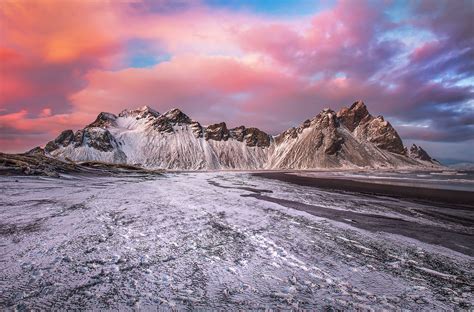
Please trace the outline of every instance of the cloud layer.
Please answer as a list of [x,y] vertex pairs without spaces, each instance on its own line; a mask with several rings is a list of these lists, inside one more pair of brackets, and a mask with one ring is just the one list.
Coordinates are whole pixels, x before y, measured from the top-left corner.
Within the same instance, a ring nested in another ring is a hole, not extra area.
[[[0,3],[0,151],[19,152],[44,143],[65,128],[79,128],[88,123],[101,111],[120,112],[123,108],[150,105],[162,111],[178,106],[192,117],[206,123],[224,120],[235,126],[242,124],[256,126],[275,134],[316,114],[324,107],[336,109],[348,105],[357,99],[363,99],[374,114],[383,114],[396,126],[404,139],[430,141],[440,152],[445,142],[457,142],[461,146],[474,140],[474,103],[473,99],[474,63],[473,5],[468,1],[421,1],[414,4],[383,2],[342,1],[298,15],[264,14],[247,9],[214,6],[198,1],[139,1],[127,2],[53,1],[20,2],[7,0]],[[474,159],[473,154],[458,155],[460,159]]]

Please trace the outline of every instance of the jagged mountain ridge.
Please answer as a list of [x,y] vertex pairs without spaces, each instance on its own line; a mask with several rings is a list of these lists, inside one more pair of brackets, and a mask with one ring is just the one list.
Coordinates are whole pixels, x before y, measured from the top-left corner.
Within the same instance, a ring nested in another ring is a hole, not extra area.
[[244,126],[228,129],[224,122],[205,126],[190,118],[177,108],[162,114],[146,106],[133,110],[125,110],[117,115],[101,112],[94,122],[79,131],[65,130],[54,140],[46,144],[44,150],[47,155],[63,160],[82,161],[98,161],[138,165],[149,168],[188,170],[217,169],[306,169],[329,168],[392,168],[438,166],[439,164],[420,148],[404,149],[402,141],[395,129],[381,116],[375,117],[371,115],[362,101],[358,101],[348,108],[344,108],[337,112],[327,109],[298,127],[289,129],[276,136],[271,136],[257,128],[248,128]]

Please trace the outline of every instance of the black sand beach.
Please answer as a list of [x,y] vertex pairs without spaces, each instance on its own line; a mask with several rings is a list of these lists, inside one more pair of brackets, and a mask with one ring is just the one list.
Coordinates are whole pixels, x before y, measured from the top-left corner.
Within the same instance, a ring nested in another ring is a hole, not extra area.
[[408,199],[450,204],[450,207],[461,206],[468,208],[474,209],[474,192],[456,190],[436,189],[421,187],[417,187],[366,182],[352,179],[338,178],[312,177],[279,172],[261,172],[253,174],[256,176],[287,182],[303,186],[307,186],[333,190],[353,192],[368,194],[379,195]]
[[[263,173],[254,173],[255,176],[278,180],[303,186],[332,190],[336,192],[355,192],[367,197],[381,196],[395,197],[410,202],[426,204],[414,209],[398,212],[409,216],[415,214],[421,215],[425,217],[461,225],[470,228],[474,228],[474,192],[445,190],[378,184],[347,179],[307,177],[278,172],[267,172]],[[257,192],[248,196],[275,203],[294,209],[307,212],[314,215],[349,224],[355,227],[374,232],[386,232],[401,235],[431,244],[443,246],[470,256],[474,256],[474,236],[472,231],[458,231],[437,226],[424,225],[420,227],[418,223],[396,218],[373,214],[331,209],[324,207],[306,204],[301,202],[272,197],[271,194],[265,194]]]

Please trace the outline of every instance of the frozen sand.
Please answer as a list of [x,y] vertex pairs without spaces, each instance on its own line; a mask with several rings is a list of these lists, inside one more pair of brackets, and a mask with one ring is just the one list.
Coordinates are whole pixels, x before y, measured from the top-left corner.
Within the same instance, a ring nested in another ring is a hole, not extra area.
[[[472,308],[473,258],[466,253],[393,233],[361,229],[347,221],[313,215],[255,195],[331,209],[334,213],[347,212],[390,217],[406,220],[421,228],[426,225],[473,236],[472,227],[452,220],[446,221],[417,211],[426,211],[435,207],[387,197],[339,193],[262,178],[243,173],[214,173],[168,173],[160,177],[125,175],[121,177],[73,177],[58,179],[35,177],[0,177],[0,264],[0,308],[64,309],[135,309],[172,308],[231,309],[297,308],[321,310],[327,307],[354,309],[466,309]],[[459,245],[469,248],[467,241],[458,241]]]

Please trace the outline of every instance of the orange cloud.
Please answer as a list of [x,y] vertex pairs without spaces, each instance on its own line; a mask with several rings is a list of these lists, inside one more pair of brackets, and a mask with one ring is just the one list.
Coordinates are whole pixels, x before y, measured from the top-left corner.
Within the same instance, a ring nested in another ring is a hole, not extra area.
[[71,114],[45,115],[37,117],[29,117],[27,109],[22,110],[14,113],[0,115],[0,129],[13,129],[18,132],[47,132],[55,135],[59,132],[65,129],[77,129],[81,128],[96,116],[92,114],[77,113]]
[[73,0],[67,1],[51,0],[27,1],[6,1],[1,2],[0,6],[2,45],[18,47],[25,55],[37,55],[46,62],[70,62],[91,54],[96,56],[105,53],[119,39],[119,33],[113,30],[119,25],[119,17],[115,7],[104,1],[83,1]]

